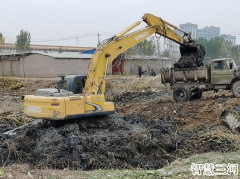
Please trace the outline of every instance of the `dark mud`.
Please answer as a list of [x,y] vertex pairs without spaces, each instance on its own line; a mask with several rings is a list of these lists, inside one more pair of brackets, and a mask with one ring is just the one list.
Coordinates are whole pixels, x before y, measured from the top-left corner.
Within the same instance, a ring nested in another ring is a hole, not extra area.
[[[199,100],[183,103],[174,103],[172,98],[160,99],[169,94],[171,92],[140,92],[130,93],[128,92],[119,97],[118,102],[124,102],[118,106],[117,111],[119,115],[111,115],[107,117],[91,119],[92,120],[101,120],[106,124],[96,127],[93,125],[89,127],[84,121],[79,122],[72,121],[64,126],[57,128],[52,127],[50,123],[45,121],[22,127],[10,135],[2,133],[18,127],[10,120],[4,119],[10,115],[14,115],[10,112],[2,113],[0,124],[0,166],[8,166],[14,164],[26,164],[33,168],[54,168],[61,169],[68,168],[72,170],[116,169],[131,169],[136,168],[153,169],[157,169],[167,165],[172,161],[179,158],[187,158],[193,154],[214,151],[226,152],[239,150],[240,146],[239,131],[233,131],[222,122],[219,116],[225,109],[231,109],[236,106],[235,110],[239,112],[239,100],[236,98],[231,98],[232,94],[217,95],[213,93],[203,95],[203,100]],[[20,122],[21,115],[14,113]]]
[[88,170],[95,169],[102,169],[119,168],[119,169],[135,167],[146,168],[158,168],[163,166],[169,162],[174,160],[175,156],[168,154],[176,149],[175,145],[177,140],[173,135],[176,130],[176,125],[174,125],[168,116],[158,120],[146,121],[142,119],[132,119],[116,115],[112,115],[104,118],[108,126],[107,128],[89,129],[84,129],[78,124],[74,122],[59,128],[54,128],[47,122],[43,122],[20,129],[17,134],[11,135],[0,135],[1,144],[0,150],[1,156],[0,165],[10,165],[16,163],[21,163],[28,164],[32,167],[40,168],[45,167],[62,169],[64,168]]
[[[61,169],[68,168],[72,170],[117,169],[130,169],[134,168],[155,169],[161,168],[179,157],[185,158],[195,153],[200,153],[212,151],[212,150],[224,152],[238,150],[235,145],[238,139],[230,140],[225,136],[230,131],[222,125],[218,126],[214,125],[207,128],[202,127],[182,129],[178,127],[183,121],[177,120],[173,117],[165,116],[151,120],[146,120],[137,116],[133,113],[125,116],[119,115],[112,115],[95,120],[105,121],[106,125],[101,128],[87,128],[80,122],[73,121],[61,127],[57,128],[52,127],[49,122],[43,121],[19,129],[10,135],[0,133],[0,166],[6,166],[14,164],[27,164],[31,167],[36,168],[54,168]],[[210,133],[215,130],[220,127],[219,133],[223,135],[218,136],[218,132]],[[181,114],[181,109],[176,112]]]

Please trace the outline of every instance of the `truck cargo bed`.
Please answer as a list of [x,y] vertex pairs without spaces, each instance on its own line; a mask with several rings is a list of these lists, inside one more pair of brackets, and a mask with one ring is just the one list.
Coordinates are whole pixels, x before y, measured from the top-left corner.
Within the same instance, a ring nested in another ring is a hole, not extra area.
[[163,84],[167,83],[174,84],[172,83],[185,82],[196,82],[200,81],[205,82],[209,82],[211,79],[211,71],[210,66],[207,66],[207,65],[203,67],[188,68],[184,68],[178,69],[180,68],[163,69],[162,72],[162,82]]

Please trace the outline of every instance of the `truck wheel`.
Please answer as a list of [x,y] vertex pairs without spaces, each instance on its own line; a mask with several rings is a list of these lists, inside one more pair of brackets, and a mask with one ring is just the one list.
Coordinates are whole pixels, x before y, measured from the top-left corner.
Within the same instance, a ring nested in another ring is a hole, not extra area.
[[234,96],[239,98],[240,96],[240,81],[236,81],[233,85],[232,88],[232,92]]
[[192,97],[193,101],[195,99],[201,99],[202,95],[202,91],[198,89],[196,90],[194,90],[193,93]]
[[191,90],[188,89],[182,86],[181,87],[177,87],[173,92],[173,97],[176,102],[185,102],[191,99],[192,95]]

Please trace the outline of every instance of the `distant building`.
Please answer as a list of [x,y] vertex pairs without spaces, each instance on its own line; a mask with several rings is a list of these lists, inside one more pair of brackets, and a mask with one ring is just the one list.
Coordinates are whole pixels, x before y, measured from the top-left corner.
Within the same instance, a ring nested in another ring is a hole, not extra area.
[[[61,48],[62,52],[82,52],[89,51],[93,49],[95,49],[95,47],[83,47],[67,46],[62,46],[46,45],[35,45],[31,44],[30,47],[31,51],[29,51],[33,53],[42,52],[58,52]],[[16,46],[15,48],[15,44],[11,43],[6,43],[3,45],[3,49],[7,52],[9,52],[11,49],[11,53],[14,52],[15,52]]]
[[193,24],[189,22],[185,23],[187,24],[181,24],[179,25],[179,29],[180,29],[188,33],[190,32],[193,39],[196,39],[197,37],[197,33],[198,25],[197,24]]
[[167,68],[171,68],[175,61],[173,59],[165,57],[161,57],[153,55],[154,56],[130,55],[120,55],[112,62],[111,67],[110,67],[112,71],[109,72],[112,74],[121,74],[123,73],[138,74],[138,68],[140,64],[145,75],[149,75],[150,74],[150,70],[153,69],[157,75],[158,74],[162,71],[161,70],[162,67]]
[[203,38],[209,40],[213,38],[218,37],[220,34],[220,29],[219,27],[209,26],[210,27],[205,27],[202,29],[198,29],[197,32],[197,38]]
[[[26,53],[20,53],[0,54],[0,72],[0,76],[14,76],[32,78],[41,78],[58,77],[61,75],[88,75],[88,68],[89,64],[94,52],[89,51],[88,53],[70,52],[64,52],[60,53],[56,52],[48,53],[42,52],[34,53],[30,52]],[[154,69],[156,73],[160,73],[160,69],[162,66],[170,68],[174,62],[172,59],[164,57],[152,56],[121,56],[115,59],[109,66],[107,72],[109,74],[120,74],[127,73],[138,74],[138,66],[142,64],[142,68],[148,75],[150,69]]]
[[0,68],[0,76],[14,76],[32,78],[58,77],[63,74],[64,75],[71,75],[75,74],[82,75],[87,75],[88,71],[88,66],[92,56],[92,54],[82,54],[78,52],[48,53],[41,52],[37,53],[33,53],[29,52],[30,53],[25,53],[21,54],[17,53],[13,54],[3,54],[5,55],[0,54],[0,66],[3,68]]
[[232,42],[232,45],[236,45],[236,36],[226,35],[224,34],[219,36],[225,40],[225,41],[229,41]]

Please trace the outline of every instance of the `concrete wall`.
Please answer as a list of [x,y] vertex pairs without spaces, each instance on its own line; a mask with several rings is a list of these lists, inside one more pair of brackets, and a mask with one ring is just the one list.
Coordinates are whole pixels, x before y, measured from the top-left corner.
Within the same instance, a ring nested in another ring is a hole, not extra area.
[[149,75],[149,68],[150,70],[152,69],[157,73],[155,74],[159,74],[162,67],[163,66],[165,68],[170,68],[174,63],[175,62],[171,60],[167,60],[162,62],[158,60],[127,60],[125,61],[124,72],[134,74],[138,74],[138,68],[140,64],[142,68],[142,71],[146,71],[146,73],[143,73]]
[[90,61],[90,59],[56,59],[52,57],[42,55],[38,54],[31,54],[31,55],[23,57],[19,60],[10,62],[12,61],[5,60],[2,62],[0,62],[0,76],[2,76],[2,70],[1,65],[3,65],[3,70],[4,76],[16,76],[30,78],[36,78],[53,77],[57,77],[63,74],[66,75],[76,74],[81,75],[87,75],[88,71],[88,65]]
[[87,75],[88,71],[88,65],[90,61],[90,59],[55,59],[54,70],[55,76],[59,76],[63,74],[64,75],[75,75],[73,74],[82,75]]
[[55,59],[51,57],[37,54],[31,54],[31,55],[23,57],[20,60],[20,72],[19,76],[22,77],[32,78],[49,77],[55,77],[54,69],[54,65]]
[[20,62],[18,61],[13,61],[3,60],[3,62],[0,62],[0,75],[1,77],[3,73],[4,76],[18,76],[19,74],[19,66]]

